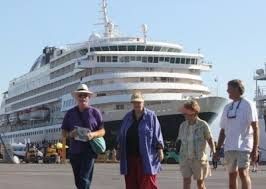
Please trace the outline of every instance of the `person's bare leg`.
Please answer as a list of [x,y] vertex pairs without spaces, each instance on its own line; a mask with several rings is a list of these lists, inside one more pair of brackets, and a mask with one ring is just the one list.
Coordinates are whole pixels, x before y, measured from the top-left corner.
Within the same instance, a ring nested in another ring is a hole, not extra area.
[[183,189],[190,189],[191,185],[191,177],[186,177],[188,178],[183,178]]
[[198,189],[206,189],[205,185],[204,180],[197,180],[197,185]]
[[240,168],[239,170],[239,174],[241,182],[242,189],[251,189],[251,181],[249,173],[249,169],[247,168]]
[[252,162],[252,172],[255,172],[256,168],[255,170],[255,162]]
[[234,171],[234,172],[229,173],[229,189],[238,189],[238,182],[237,181],[238,171]]

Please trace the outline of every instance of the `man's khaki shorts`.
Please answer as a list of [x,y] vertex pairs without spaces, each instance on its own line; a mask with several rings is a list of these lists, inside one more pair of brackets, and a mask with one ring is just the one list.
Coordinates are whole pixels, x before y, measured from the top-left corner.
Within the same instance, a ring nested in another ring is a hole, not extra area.
[[247,168],[248,170],[250,163],[250,152],[246,151],[226,151],[225,154],[225,164],[229,172],[229,173],[234,172],[238,170],[238,168],[242,168],[246,169]]
[[192,176],[193,174],[193,178],[196,180],[202,180],[206,178],[209,174],[210,173],[209,166],[209,162],[206,160],[187,160],[181,164],[180,165],[180,170],[184,178],[188,178]]

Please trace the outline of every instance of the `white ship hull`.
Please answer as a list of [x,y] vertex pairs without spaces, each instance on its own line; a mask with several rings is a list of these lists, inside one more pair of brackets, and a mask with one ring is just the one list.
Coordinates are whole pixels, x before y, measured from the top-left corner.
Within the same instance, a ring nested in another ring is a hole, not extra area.
[[[185,100],[178,101],[171,101],[151,106],[145,106],[154,111],[158,117],[162,128],[163,135],[165,140],[171,141],[175,140],[178,134],[178,130],[180,123],[184,121],[184,116],[177,110],[181,107]],[[26,137],[27,141],[41,144],[45,141],[54,142],[59,141],[61,136],[61,124],[57,124],[39,128],[22,130],[23,131],[9,132],[5,133],[4,139],[8,142],[16,142],[14,143],[24,142]],[[123,117],[130,109],[125,110],[104,112],[103,116],[106,133],[105,139],[106,137],[108,147],[112,148],[114,144],[116,139],[116,135],[121,125],[121,121]],[[201,109],[199,116],[210,124],[211,124],[222,108],[226,101],[224,98],[218,97],[205,97],[198,99]]]

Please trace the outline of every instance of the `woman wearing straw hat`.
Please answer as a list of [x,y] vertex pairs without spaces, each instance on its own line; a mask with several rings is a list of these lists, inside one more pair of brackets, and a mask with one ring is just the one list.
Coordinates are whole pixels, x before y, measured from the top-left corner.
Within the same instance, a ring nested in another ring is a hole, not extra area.
[[131,102],[133,106],[133,110],[127,113],[123,119],[123,120],[119,136],[118,137],[118,146],[120,153],[120,173],[125,176],[126,189],[156,189],[158,188],[156,175],[160,172],[160,161],[162,161],[164,156],[163,151],[164,144],[159,121],[158,121],[157,117],[154,112],[144,107],[144,99],[141,92],[135,92],[131,98]]
[[97,154],[93,151],[89,141],[95,138],[104,136],[105,132],[101,112],[97,109],[89,105],[90,99],[93,93],[88,89],[87,85],[83,84],[80,84],[77,89],[77,90],[73,92],[73,96],[74,96],[78,105],[71,109],[66,112],[62,125],[62,132],[63,140],[64,142],[66,137],[70,137],[70,161],[73,171],[75,179],[75,184],[78,189],[89,189],[91,184],[93,173],[94,164]]
[[182,174],[183,178],[183,189],[190,189],[191,181],[191,177],[193,174],[194,179],[197,180],[197,185],[198,189],[205,189],[205,185],[204,180],[209,173],[209,165],[207,156],[205,151],[207,146],[206,147],[206,143],[208,143],[210,147],[212,153],[214,153],[215,149],[210,130],[208,124],[204,121],[199,118],[197,114],[201,111],[197,101],[193,100],[185,103],[181,109],[181,111],[185,116],[185,121],[180,125],[178,138],[181,142],[180,155],[180,170]]

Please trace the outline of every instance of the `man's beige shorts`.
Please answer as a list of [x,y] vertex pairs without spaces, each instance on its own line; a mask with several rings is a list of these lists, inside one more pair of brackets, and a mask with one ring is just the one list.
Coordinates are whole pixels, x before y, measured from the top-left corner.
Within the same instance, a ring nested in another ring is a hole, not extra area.
[[209,174],[209,163],[206,159],[206,161],[196,160],[187,160],[181,164],[180,165],[180,170],[184,178],[188,178],[192,176],[193,174],[193,178],[196,180],[202,180],[206,178]]
[[243,169],[249,168],[250,162],[250,152],[246,151],[226,151],[225,154],[225,164],[229,172],[234,172],[238,170],[238,168],[245,168]]

